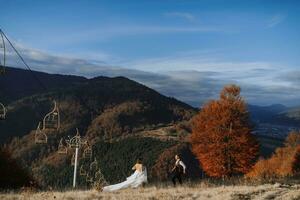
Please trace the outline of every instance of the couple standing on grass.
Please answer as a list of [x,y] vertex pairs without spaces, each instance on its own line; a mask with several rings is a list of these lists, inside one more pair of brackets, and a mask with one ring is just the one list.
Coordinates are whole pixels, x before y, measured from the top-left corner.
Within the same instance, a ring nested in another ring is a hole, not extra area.
[[[103,191],[109,192],[127,188],[131,187],[132,188],[136,188],[147,182],[147,171],[146,167],[142,164],[142,160],[138,159],[136,163],[131,169],[135,171],[134,172],[131,176],[127,177],[126,181],[116,184],[104,187]],[[185,164],[181,161],[179,155],[175,155],[175,159],[176,161],[173,168],[172,169],[172,181],[174,186],[176,186],[176,181],[177,179],[180,184],[182,184],[182,175],[186,173],[186,168]]]

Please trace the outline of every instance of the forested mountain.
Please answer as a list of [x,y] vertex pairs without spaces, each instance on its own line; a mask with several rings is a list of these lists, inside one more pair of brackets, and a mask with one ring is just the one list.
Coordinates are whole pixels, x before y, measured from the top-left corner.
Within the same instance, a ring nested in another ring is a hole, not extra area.
[[[184,119],[189,119],[194,111],[192,107],[173,98],[166,97],[147,87],[123,77],[110,78],[104,77],[99,77],[91,79],[86,79],[82,77],[78,77],[59,75],[55,75],[37,72],[29,75],[27,70],[13,69],[9,68],[6,76],[1,76],[0,83],[2,89],[1,99],[5,99],[10,102],[7,106],[7,119],[4,121],[0,121],[0,133],[1,131],[0,144],[13,137],[26,135],[31,130],[35,129],[39,121],[41,121],[44,115],[52,109],[54,100],[57,102],[61,111],[63,126],[73,124],[83,132],[87,131],[88,127],[96,129],[99,126],[103,127],[104,132],[100,134],[109,135],[107,126],[114,123],[113,135],[131,132],[133,128],[141,128],[162,123],[168,123]],[[48,90],[43,89],[39,82],[32,77],[36,76]],[[4,92],[9,90],[9,94]],[[23,94],[18,92],[23,90]],[[20,99],[12,101],[19,97]],[[88,133],[93,134],[91,130]]]
[[[25,70],[9,68],[4,76],[1,76],[1,97],[6,105],[8,113],[5,120],[0,121],[1,143],[6,143],[5,147],[20,164],[29,170],[41,186],[66,187],[71,186],[72,168],[70,161],[73,153],[70,149],[67,155],[61,155],[57,153],[58,144],[61,138],[66,138],[74,135],[77,127],[82,136],[93,146],[93,157],[99,161],[104,173],[109,181],[114,182],[125,178],[130,171],[130,167],[138,157],[144,157],[145,162],[149,168],[149,175],[156,174],[152,169],[157,164],[157,159],[162,153],[175,145],[184,144],[184,141],[180,141],[175,135],[172,140],[168,138],[174,136],[174,131],[163,131],[162,138],[150,135],[152,130],[156,130],[161,127],[175,127],[185,136],[188,132],[183,122],[190,120],[196,110],[190,106],[173,98],[166,97],[147,87],[123,77],[110,78],[100,77],[89,79],[81,77],[57,75],[35,72],[31,73]],[[35,130],[38,124],[53,107],[53,100],[57,102],[61,118],[61,126],[59,130],[53,130],[45,131],[48,137],[48,144],[35,144]],[[186,146],[182,146],[172,153],[175,154],[181,151],[188,152],[187,159],[194,159]],[[82,186],[87,184],[82,176],[79,180]],[[190,167],[197,170],[197,164]],[[84,159],[79,161],[85,163]],[[144,136],[145,132],[149,136]],[[169,159],[174,159],[172,155]]]
[[45,89],[51,90],[53,89],[62,88],[78,84],[83,82],[87,80],[87,79],[83,77],[67,75],[51,74],[40,72],[21,69],[18,68],[6,67],[6,74],[0,77],[0,102],[4,103],[6,104],[24,97],[39,93],[45,92]]

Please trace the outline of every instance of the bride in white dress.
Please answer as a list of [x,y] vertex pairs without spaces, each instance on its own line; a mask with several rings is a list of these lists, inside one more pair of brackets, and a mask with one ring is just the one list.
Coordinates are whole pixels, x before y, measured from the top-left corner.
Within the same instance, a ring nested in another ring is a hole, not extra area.
[[131,176],[127,177],[126,181],[116,184],[104,187],[103,190],[105,192],[109,192],[127,188],[131,187],[132,188],[136,188],[147,182],[147,172],[146,167],[142,164],[140,159],[138,159],[136,164],[132,167],[132,170],[135,170],[133,174]]

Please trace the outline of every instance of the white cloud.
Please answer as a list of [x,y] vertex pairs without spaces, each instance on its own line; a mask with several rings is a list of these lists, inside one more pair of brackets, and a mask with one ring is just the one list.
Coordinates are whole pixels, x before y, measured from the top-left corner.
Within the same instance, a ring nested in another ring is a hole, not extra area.
[[[292,73],[293,69],[286,66],[280,66],[271,62],[262,61],[250,62],[246,62],[238,61],[230,62],[219,59],[214,55],[210,55],[206,52],[197,54],[193,53],[192,54],[184,53],[166,57],[141,60],[125,64],[125,66],[157,73],[169,77],[168,82],[177,81],[177,86],[165,88],[166,83],[160,87],[160,91],[164,91],[167,94],[177,94],[177,97],[187,102],[202,102],[206,99],[216,97],[220,89],[226,84],[234,83],[239,85],[243,88],[244,94],[250,102],[262,104],[281,103],[289,104],[293,102],[299,101],[300,97],[298,93],[300,90],[299,83],[295,88],[295,81],[298,76],[293,79],[284,79],[280,77],[288,71]],[[202,98],[204,96],[207,98]]]
[[[79,75],[88,77],[105,76],[113,77],[118,76],[124,76],[144,84],[168,96],[172,96],[195,106],[198,106],[209,99],[216,98],[224,85],[234,83],[239,84],[242,88],[243,94],[250,103],[259,104],[265,104],[280,103],[293,105],[300,100],[299,71],[295,72],[288,68],[281,68],[271,63],[265,62],[226,62],[215,59],[211,59],[205,55],[190,54],[186,53],[178,55],[161,58],[142,60],[132,63],[132,68],[117,67],[104,64],[101,65],[101,60],[95,63],[88,60],[78,58],[53,55],[33,49],[28,49],[18,44],[18,48],[26,60],[34,70],[42,71],[52,73]],[[9,65],[24,68],[13,54],[9,52],[8,57]],[[148,71],[142,71],[137,69],[148,69]],[[286,73],[283,73],[285,69]]]
[[175,17],[184,19],[189,21],[193,21],[195,20],[195,16],[193,14],[186,12],[168,12],[163,14],[165,15],[163,16],[170,17]]
[[218,58],[214,53],[215,52],[210,53],[202,52],[197,53],[193,52],[190,54],[187,52],[184,53],[179,53],[170,56],[138,60],[132,62],[126,63],[127,67],[139,69],[149,71],[159,72],[170,71],[189,71],[193,70],[198,71],[210,71],[223,72],[240,73],[240,75],[244,72],[248,70],[259,69],[272,69],[275,67],[270,63],[262,61],[250,62],[226,61]]
[[276,26],[285,20],[286,16],[281,14],[278,14],[273,16],[272,15],[271,20],[270,18],[267,22],[267,28],[271,28]]

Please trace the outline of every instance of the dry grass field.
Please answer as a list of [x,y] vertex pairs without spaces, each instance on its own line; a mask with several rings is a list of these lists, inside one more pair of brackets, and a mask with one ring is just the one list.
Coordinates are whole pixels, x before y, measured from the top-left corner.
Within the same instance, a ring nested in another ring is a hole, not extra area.
[[59,192],[36,192],[26,191],[18,193],[0,193],[0,200],[17,200],[22,199],[27,200],[37,200],[64,199],[68,200],[83,199],[87,200],[98,199],[121,200],[141,200],[145,199],[154,200],[193,199],[197,199],[206,200],[204,199],[217,200],[248,200],[252,199],[257,200],[264,200],[262,199],[271,200],[271,199],[278,200],[300,200],[300,185],[284,185],[276,183],[278,184],[267,184],[255,186],[208,186],[199,184],[192,186],[185,186],[174,188],[169,186],[167,187],[158,187],[152,186],[136,189],[127,189],[111,193],[101,192],[94,190],[88,190],[82,191],[82,190]]

